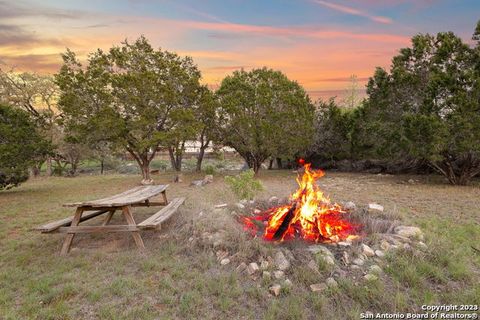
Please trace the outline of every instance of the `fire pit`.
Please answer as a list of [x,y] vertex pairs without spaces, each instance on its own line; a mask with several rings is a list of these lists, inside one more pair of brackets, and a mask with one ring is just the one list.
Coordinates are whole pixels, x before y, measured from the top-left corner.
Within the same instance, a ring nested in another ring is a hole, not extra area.
[[289,204],[272,207],[251,217],[246,216],[242,216],[241,220],[244,225],[246,230],[255,236],[260,235],[266,240],[273,241],[284,241],[299,238],[312,242],[329,242],[350,241],[358,237],[358,233],[360,226],[349,221],[346,216],[346,211],[342,209],[340,205],[330,202],[329,198],[325,196],[318,186],[316,181],[324,175],[323,170],[312,170],[311,165],[307,163],[303,167],[304,171],[302,176],[297,177],[297,182],[299,186],[298,190],[290,196]]

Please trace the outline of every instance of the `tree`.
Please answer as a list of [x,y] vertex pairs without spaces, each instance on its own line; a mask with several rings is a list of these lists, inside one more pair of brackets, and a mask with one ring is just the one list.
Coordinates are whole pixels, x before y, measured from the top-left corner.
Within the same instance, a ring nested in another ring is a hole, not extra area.
[[201,172],[202,162],[204,157],[205,151],[213,141],[218,140],[218,122],[217,111],[219,106],[218,101],[212,92],[207,87],[203,87],[201,93],[200,99],[196,115],[199,122],[198,138],[197,139],[200,143],[199,153],[197,156],[196,172]]
[[219,110],[221,125],[221,136],[224,144],[232,147],[244,158],[250,168],[258,173],[262,163],[269,157],[289,156],[293,157],[304,152],[312,142],[313,132],[314,107],[304,89],[297,83],[288,79],[283,73],[265,68],[247,72],[243,70],[234,72],[232,76],[228,76],[223,80],[217,93],[220,105]]
[[476,48],[471,48],[452,32],[444,32],[433,36],[428,34],[412,37],[412,48],[402,48],[399,55],[393,58],[390,73],[382,69],[378,69],[368,83],[367,92],[369,96],[365,111],[365,118],[370,125],[365,131],[370,138],[373,148],[378,155],[388,158],[398,158],[408,156],[427,160],[431,167],[443,175],[453,184],[466,184],[472,178],[480,173],[480,80],[478,42]]
[[50,144],[37,131],[36,127],[26,112],[20,109],[0,104],[0,189],[8,189],[16,186],[28,179],[28,169],[38,157],[45,156],[50,152]]
[[361,99],[359,95],[359,91],[358,80],[356,75],[351,75],[350,78],[350,82],[348,87],[345,93],[345,96],[343,100],[343,106],[348,109],[353,109],[357,108],[360,104],[361,103]]
[[64,64],[55,79],[62,90],[59,105],[64,114],[64,122],[70,132],[80,132],[93,135],[111,143],[112,148],[123,148],[133,157],[140,167],[144,183],[151,182],[149,165],[156,153],[159,146],[170,147],[177,145],[178,138],[185,139],[193,130],[189,126],[194,118],[194,107],[198,100],[200,72],[189,57],[183,58],[174,53],[153,49],[147,40],[142,36],[133,43],[126,41],[120,46],[111,48],[108,52],[98,50],[89,56],[88,63],[85,67],[78,61],[74,53],[69,50],[63,55]]
[[[26,72],[18,73],[13,70],[7,71],[0,69],[0,103],[10,105],[22,109],[28,113],[31,119],[36,126],[39,133],[51,142],[53,141],[56,129],[56,121],[59,115],[57,111],[57,104],[59,92],[52,76]],[[34,175],[39,173],[39,168],[44,161],[47,160],[47,174],[51,175],[51,157],[47,157],[47,159],[41,158],[32,163]]]

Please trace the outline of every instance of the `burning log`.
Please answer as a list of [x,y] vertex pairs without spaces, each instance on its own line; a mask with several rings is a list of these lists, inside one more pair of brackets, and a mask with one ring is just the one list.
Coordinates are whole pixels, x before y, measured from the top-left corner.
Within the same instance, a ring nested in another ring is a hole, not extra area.
[[295,202],[288,211],[286,215],[285,215],[281,224],[276,231],[273,236],[273,239],[278,240],[282,240],[283,236],[288,229],[292,220],[293,219],[295,215],[295,211],[297,206],[297,202]]

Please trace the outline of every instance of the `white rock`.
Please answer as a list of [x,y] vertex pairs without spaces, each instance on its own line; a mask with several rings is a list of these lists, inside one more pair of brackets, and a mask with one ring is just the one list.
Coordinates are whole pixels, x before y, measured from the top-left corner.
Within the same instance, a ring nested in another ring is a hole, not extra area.
[[370,274],[366,274],[364,277],[364,279],[366,279],[368,281],[373,281],[378,280],[378,276],[368,273]]
[[245,205],[241,203],[236,203],[235,205],[238,209],[242,210],[245,209]]
[[253,262],[249,264],[247,268],[247,271],[249,275],[252,275],[259,271],[259,267],[257,263]]
[[365,261],[364,260],[360,258],[357,258],[353,260],[352,263],[358,266],[360,266],[364,265]]
[[272,285],[269,289],[269,290],[273,295],[278,296],[280,294],[281,290],[281,286],[279,284],[276,284]]
[[193,180],[191,183],[192,186],[201,187],[205,185],[205,182],[202,180]]
[[318,267],[317,263],[313,260],[310,260],[307,264],[308,267],[314,271],[317,271],[318,273]]
[[337,282],[333,277],[330,277],[326,279],[326,283],[328,287],[333,288],[338,287],[338,283]]
[[381,249],[385,250],[386,251],[390,248],[390,244],[385,240],[382,240],[380,244]]
[[285,256],[282,251],[278,251],[275,255],[274,259],[276,267],[279,269],[283,271],[287,270],[290,266],[290,263]]
[[367,245],[366,244],[362,244],[362,253],[368,257],[372,257],[375,256],[375,253],[373,249]]
[[418,247],[422,250],[427,250],[428,248],[428,247],[425,243],[420,241],[420,242],[417,243]]
[[323,291],[327,289],[327,285],[324,283],[316,283],[318,284],[314,284],[310,285],[310,288],[312,292],[316,292]]
[[377,265],[373,265],[369,267],[369,273],[378,275],[382,273],[383,272],[381,268]]
[[374,203],[370,203],[369,205],[368,203],[368,210],[371,211],[377,211],[382,212],[384,211],[384,207],[378,204]]
[[225,208],[229,205],[226,203],[222,203],[224,204],[219,204],[214,206],[215,209],[220,209]]
[[278,270],[276,271],[274,271],[273,274],[276,279],[281,279],[285,277],[285,275],[284,271]]
[[213,175],[205,175],[204,180],[203,178],[204,183],[212,183],[213,181]]
[[255,208],[253,212],[255,213],[253,214],[260,214],[262,211],[260,209],[256,208],[256,210]]
[[263,260],[262,262],[261,260],[260,267],[263,271],[264,270],[268,269],[269,265],[269,262],[267,260]]
[[237,266],[235,270],[240,273],[244,271],[246,268],[247,270],[247,266],[245,262],[240,263],[238,266]]
[[329,249],[324,246],[320,245],[311,245],[306,249],[309,251],[313,253],[313,254],[322,253],[320,254],[326,255],[333,256],[333,254]]
[[268,201],[269,201],[270,205],[274,205],[272,206],[278,205],[279,199],[279,198],[275,196],[271,196],[273,197],[270,197]]
[[376,250],[375,253],[376,256],[380,258],[382,258],[386,255],[385,254],[384,252],[380,250]]
[[347,247],[352,245],[352,243],[348,241],[341,241],[337,243],[339,246]]
[[244,205],[247,205],[248,204],[248,200],[247,199],[244,199],[240,200],[240,203]]
[[225,258],[221,260],[220,263],[222,265],[226,265],[230,263],[230,259],[226,258]]
[[335,261],[333,257],[331,256],[324,256],[322,257],[326,264],[327,263],[329,265],[335,265]]
[[344,204],[343,209],[347,210],[348,211],[354,211],[356,208],[356,206],[354,202],[350,201],[349,201]]
[[415,184],[415,180],[411,179],[409,179],[408,182],[410,184]]
[[397,226],[394,230],[395,233],[401,236],[409,238],[414,238],[423,239],[423,234],[420,228],[412,226]]

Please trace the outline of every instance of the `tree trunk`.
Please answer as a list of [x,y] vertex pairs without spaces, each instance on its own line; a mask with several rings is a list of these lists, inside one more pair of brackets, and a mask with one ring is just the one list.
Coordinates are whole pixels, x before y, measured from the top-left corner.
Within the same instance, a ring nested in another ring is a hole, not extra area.
[[269,162],[268,170],[272,170],[273,168],[273,164],[274,160],[272,159],[270,159]]
[[103,157],[100,161],[101,169],[100,167],[101,171],[100,169],[101,172],[100,172],[102,176],[104,173],[104,161]]
[[283,169],[282,159],[278,157],[276,159],[277,164],[277,168],[279,169]]
[[200,172],[201,170],[203,158],[204,158],[205,150],[207,146],[201,146],[200,149],[200,151],[197,157],[196,172]]
[[52,171],[52,158],[50,157],[48,157],[46,161],[47,165],[46,170],[46,174],[47,176],[51,176],[53,172]]

